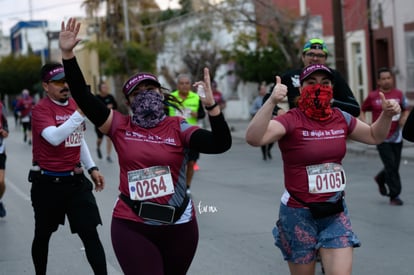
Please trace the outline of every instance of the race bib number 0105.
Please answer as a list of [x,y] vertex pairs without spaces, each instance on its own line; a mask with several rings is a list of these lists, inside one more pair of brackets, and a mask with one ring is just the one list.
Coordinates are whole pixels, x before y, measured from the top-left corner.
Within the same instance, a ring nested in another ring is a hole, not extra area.
[[346,180],[344,170],[341,164],[333,163],[323,163],[325,164],[314,165],[306,167],[307,171],[309,188],[309,193],[325,193],[343,191],[346,186]]
[[161,197],[167,195],[174,193],[174,187],[172,178],[170,170],[168,166],[155,166],[147,168],[128,172],[128,180],[130,195],[130,200],[144,200]]

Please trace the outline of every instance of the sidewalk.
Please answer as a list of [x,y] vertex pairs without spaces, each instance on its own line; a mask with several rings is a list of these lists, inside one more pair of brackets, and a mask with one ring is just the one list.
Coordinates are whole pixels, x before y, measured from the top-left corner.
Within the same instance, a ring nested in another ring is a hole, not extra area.
[[[379,157],[378,153],[376,149],[375,145],[369,145],[353,141],[348,141],[347,148],[348,152],[356,154],[367,155],[375,157]],[[245,139],[245,132],[249,122],[248,120],[233,120],[231,119],[227,121],[229,125],[232,129],[232,137],[235,139]],[[414,161],[414,143],[404,140],[402,154],[402,162],[407,161]]]

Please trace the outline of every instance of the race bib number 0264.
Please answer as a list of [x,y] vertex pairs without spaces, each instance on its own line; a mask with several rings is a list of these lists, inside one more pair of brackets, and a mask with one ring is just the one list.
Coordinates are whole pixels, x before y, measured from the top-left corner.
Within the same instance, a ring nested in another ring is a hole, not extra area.
[[161,197],[167,195],[174,193],[174,186],[169,166],[155,166],[147,168],[128,172],[128,180],[130,195],[130,200],[144,200]]
[[325,193],[343,191],[346,186],[346,180],[344,170],[341,164],[333,163],[323,163],[325,164],[314,165],[306,167],[307,171],[309,188],[309,193]]

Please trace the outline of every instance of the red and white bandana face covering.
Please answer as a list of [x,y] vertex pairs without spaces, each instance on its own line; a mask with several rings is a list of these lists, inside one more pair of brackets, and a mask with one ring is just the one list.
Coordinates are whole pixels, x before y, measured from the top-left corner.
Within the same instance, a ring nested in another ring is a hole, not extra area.
[[324,85],[318,84],[303,87],[300,97],[298,101],[298,107],[304,114],[310,118],[317,120],[323,121],[329,119],[332,114],[331,103],[333,96],[333,90],[331,86]]

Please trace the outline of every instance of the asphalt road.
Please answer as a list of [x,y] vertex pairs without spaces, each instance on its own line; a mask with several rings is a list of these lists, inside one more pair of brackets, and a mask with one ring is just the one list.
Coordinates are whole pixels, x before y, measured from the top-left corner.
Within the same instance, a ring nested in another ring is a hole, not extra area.
[[[283,188],[282,164],[276,145],[273,150],[273,160],[265,162],[261,159],[260,149],[251,147],[239,138],[235,138],[233,146],[230,151],[218,156],[201,155],[199,162],[200,170],[196,172],[192,186],[193,199],[197,212],[200,235],[198,250],[189,272],[190,275],[210,275],[221,274],[225,275],[288,274],[287,264],[283,260],[280,251],[274,246],[271,232],[277,217],[277,213]],[[390,206],[386,198],[380,196],[372,177],[381,167],[380,159],[372,155],[348,154],[344,162],[348,182],[346,198],[354,230],[362,242],[362,247],[355,249],[354,256],[353,274],[370,275],[398,275],[411,274],[414,257],[414,186],[412,182],[414,175],[414,163],[410,161],[401,166],[404,207]],[[30,186],[26,179],[31,161],[31,146],[24,144],[21,132],[12,125],[7,147],[8,154],[6,176],[7,189],[4,200],[8,213],[6,217],[0,220],[0,275],[11,275],[34,274],[30,251],[33,234],[33,213],[30,201]],[[54,275],[79,274],[92,274],[83,251],[82,243],[77,236],[71,234],[66,224],[52,236],[49,252],[48,274]],[[106,252],[109,274],[115,275],[122,274],[120,270],[113,252],[109,234],[111,210],[117,195],[118,170],[117,163],[108,163],[104,160],[96,160],[106,178],[106,189],[96,194],[104,224],[98,228]],[[87,141],[95,157],[95,135],[92,127],[88,124]]]

